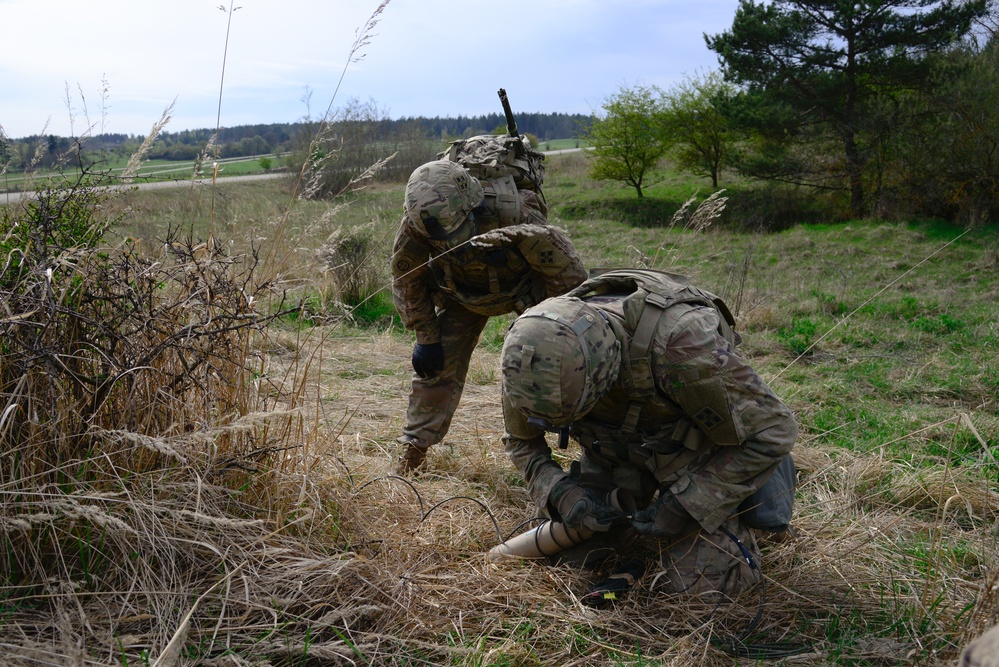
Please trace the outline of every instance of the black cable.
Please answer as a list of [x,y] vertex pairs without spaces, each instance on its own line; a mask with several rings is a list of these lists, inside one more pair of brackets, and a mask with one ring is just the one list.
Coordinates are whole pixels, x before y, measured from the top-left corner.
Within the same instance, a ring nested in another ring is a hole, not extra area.
[[535,522],[543,523],[551,520],[545,517],[539,516],[537,517],[533,517],[522,522],[513,528],[506,539],[500,541],[504,542],[508,541],[515,536],[518,535],[523,528]]
[[[753,575],[760,589],[759,605],[755,616],[746,628],[736,636],[726,639],[717,638],[712,640],[713,644],[727,653],[736,657],[758,660],[763,659],[773,659],[798,655],[811,651],[812,647],[806,644],[794,642],[760,643],[747,644],[743,641],[756,629],[761,619],[766,600],[766,582],[759,565],[740,539],[724,527],[719,527],[720,531],[737,545]],[[492,520],[499,542],[505,542],[497,520],[487,505],[478,499],[466,496],[453,496],[437,503],[424,512],[424,502],[418,490],[408,479],[394,475],[390,475],[370,480],[357,489],[357,493],[374,482],[389,480],[402,482],[407,485],[418,499],[421,515],[421,525],[436,508],[457,500],[467,500],[478,504]],[[511,533],[511,537],[524,526],[538,521],[545,522],[551,521],[542,517],[535,517],[520,523]]]
[[418,499],[421,517],[421,522],[425,518],[424,505],[422,497],[414,485],[408,480],[406,478],[394,475],[390,475],[388,476],[378,477],[368,481],[356,490],[355,493],[358,493],[366,487],[376,482],[388,480],[403,482],[405,484],[411,489]]
[[502,542],[502,535],[497,520],[486,504],[477,499],[466,496],[454,496],[439,502],[430,508],[423,516],[421,520],[421,525],[425,519],[437,508],[447,503],[457,500],[467,500],[478,504],[492,520],[498,539]]
[[754,575],[760,590],[759,604],[755,616],[746,628],[736,636],[727,639],[717,638],[713,639],[712,643],[719,648],[729,654],[737,657],[757,660],[762,659],[772,659],[797,655],[811,651],[812,647],[806,644],[794,642],[760,643],[746,644],[744,640],[756,629],[762,617],[766,599],[766,580],[759,565],[741,540],[734,534],[724,527],[720,525],[719,530],[736,544]]
[[[383,481],[396,481],[401,482],[409,487],[417,498],[419,504],[421,517],[420,520],[421,525],[434,510],[443,505],[456,500],[467,500],[478,504],[491,519],[499,541],[504,542],[503,537],[496,518],[487,505],[478,499],[466,496],[455,496],[447,498],[437,503],[425,511],[423,498],[413,483],[403,477],[395,475],[387,475],[370,480],[356,489],[355,493],[358,493],[366,487],[376,482]],[[534,520],[533,518],[521,526]]]

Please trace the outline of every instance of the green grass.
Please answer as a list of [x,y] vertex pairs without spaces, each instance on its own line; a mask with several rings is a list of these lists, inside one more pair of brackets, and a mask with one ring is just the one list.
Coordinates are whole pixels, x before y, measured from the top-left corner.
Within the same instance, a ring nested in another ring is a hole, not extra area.
[[[864,425],[847,429],[852,449],[872,449],[881,438],[897,439],[915,424],[897,416],[900,403],[907,413],[917,405],[924,422],[947,418],[957,409],[982,410],[995,417],[994,397],[999,378],[999,337],[993,319],[998,286],[993,249],[999,237],[995,229],[964,230],[938,220],[901,223],[872,221],[803,225],[769,234],[747,233],[718,224],[697,235],[681,229],[644,226],[625,215],[615,218],[588,215],[587,211],[605,210],[609,203],[636,199],[618,186],[585,180],[585,158],[570,155],[549,165],[551,220],[567,229],[587,266],[635,266],[642,262],[693,276],[700,285],[721,295],[737,312],[745,349],[765,374],[785,376],[806,430],[821,433],[838,426],[837,444],[845,444],[844,422]],[[392,237],[401,214],[402,185],[376,184],[351,196],[322,229],[314,223],[330,208],[321,202],[297,202],[290,215],[282,212],[288,206],[287,183],[264,182],[244,185],[220,185],[215,203],[217,233],[234,233],[238,244],[253,234],[264,252],[299,262],[288,267],[289,275],[299,275],[301,264],[321,243],[325,229],[369,226],[380,248],[371,261],[387,263]],[[131,194],[135,222],[126,231],[154,242],[170,224],[188,226],[196,236],[209,233],[203,221],[209,204],[206,191],[172,190]],[[703,184],[675,175],[647,198],[668,217]],[[398,327],[386,290],[354,311],[359,323]],[[483,348],[498,352],[509,318],[493,318],[481,337]],[[267,233],[276,218],[283,218],[280,234]],[[567,210],[579,212],[580,216],[562,217]],[[577,187],[564,186],[571,177]]]
[[[141,182],[170,181],[188,181],[195,178],[195,161],[144,160],[136,173],[136,179]],[[264,174],[282,166],[281,158],[271,155],[272,167],[269,171],[261,166],[259,156],[235,158],[220,158],[218,162],[219,168],[216,176],[221,179],[233,176]],[[0,184],[0,192],[7,191],[32,190],[35,184],[53,178],[73,178],[79,172],[73,167],[60,172],[44,170],[29,175],[12,173],[6,174]],[[123,172],[128,162],[127,158],[115,157],[109,159],[87,156],[85,163],[91,172],[105,174],[109,177],[109,184],[114,182],[114,178]],[[198,178],[213,179],[213,160],[209,158],[201,167],[201,173]]]
[[589,145],[585,140],[579,139],[556,139],[547,141],[540,142],[536,149],[542,151],[553,151],[574,149],[581,148],[585,148]]

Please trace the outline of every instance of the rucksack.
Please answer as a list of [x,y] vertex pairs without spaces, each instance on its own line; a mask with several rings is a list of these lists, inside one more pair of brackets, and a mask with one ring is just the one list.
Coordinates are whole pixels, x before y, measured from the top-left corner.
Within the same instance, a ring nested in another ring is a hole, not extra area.
[[437,155],[437,159],[446,159],[461,164],[476,178],[489,180],[511,175],[519,190],[527,190],[536,193],[544,213],[547,209],[543,189],[545,155],[531,148],[529,140],[522,135],[513,136],[508,135],[481,135],[452,142],[447,149]]
[[[629,394],[637,400],[652,395],[655,391],[649,355],[653,338],[661,317],[676,317],[667,311],[673,305],[684,303],[706,306],[715,309],[720,316],[719,332],[734,347],[742,341],[734,329],[735,320],[723,299],[691,284],[687,276],[648,269],[621,269],[607,270],[595,269],[590,271],[590,277],[565,295],[580,298],[591,295],[610,294],[627,295],[626,311],[641,307],[627,355],[628,364],[622,370],[622,379]],[[625,428],[635,426],[626,422]]]

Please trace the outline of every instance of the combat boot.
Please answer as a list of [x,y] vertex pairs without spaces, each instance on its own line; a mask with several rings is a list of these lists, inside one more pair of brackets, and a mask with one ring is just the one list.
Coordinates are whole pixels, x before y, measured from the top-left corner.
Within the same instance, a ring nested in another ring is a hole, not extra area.
[[405,442],[405,449],[401,457],[396,464],[395,469],[395,474],[402,476],[414,473],[423,466],[426,460],[426,448],[419,448],[413,441]]

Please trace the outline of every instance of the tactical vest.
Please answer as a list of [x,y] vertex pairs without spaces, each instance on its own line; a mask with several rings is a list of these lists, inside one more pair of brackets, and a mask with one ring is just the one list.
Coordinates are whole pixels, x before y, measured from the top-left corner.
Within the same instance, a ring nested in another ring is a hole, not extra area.
[[742,341],[734,330],[735,320],[725,303],[716,295],[690,284],[690,279],[685,276],[646,269],[613,270],[602,272],[598,269],[591,272],[591,277],[566,295],[584,299],[605,294],[622,295],[625,326],[632,341],[623,354],[621,384],[630,399],[628,414],[621,427],[626,432],[635,431],[642,403],[656,394],[651,368],[651,345],[657,329],[661,326],[670,330],[686,309],[670,309],[679,303],[712,307],[719,315],[719,333],[734,347]]
[[[681,407],[656,390],[652,370],[652,342],[659,327],[671,329],[688,308],[673,308],[680,304],[711,307],[719,313],[719,333],[735,347],[741,340],[733,329],[734,319],[724,302],[713,294],[690,284],[690,279],[684,276],[651,270],[593,270],[589,279],[567,294],[585,300],[604,295],[617,297],[626,340],[622,352],[621,374],[611,391],[597,402],[586,417],[573,425],[572,434],[595,458],[611,465],[625,463],[649,470],[662,483],[674,470],[689,463],[697,456],[708,453],[703,435],[690,423]],[[621,419],[620,405],[629,406]]]
[[[598,463],[611,466],[616,483],[641,493],[647,492],[650,482],[642,479],[646,473],[631,480],[627,469],[617,469],[620,464],[628,464],[632,471],[648,471],[659,484],[670,484],[682,469],[698,466],[713,455],[715,448],[686,418],[681,408],[656,391],[651,370],[651,347],[656,330],[661,326],[670,329],[687,309],[671,307],[680,303],[714,308],[719,316],[719,333],[735,348],[742,340],[734,330],[734,318],[724,302],[716,295],[691,285],[688,277],[650,270],[615,270],[602,273],[594,269],[590,278],[567,294],[583,299],[600,295],[623,295],[621,307],[626,331],[631,337],[630,345],[623,346],[621,379],[607,396],[601,399],[583,420],[573,425],[572,434]],[[739,519],[751,527],[772,532],[786,531],[791,519],[796,479],[794,459],[787,453],[761,488],[744,500],[738,508]],[[618,406],[625,402],[629,405],[625,418],[614,423],[612,416],[621,412]]]
[[[518,312],[543,298],[543,285],[522,255],[514,248],[498,247],[491,250],[476,249],[466,244],[453,249],[447,241],[425,241],[434,250],[429,265],[441,292],[450,296],[474,312],[488,316],[496,316],[514,310]],[[522,197],[512,176],[503,176],[480,181],[485,194],[484,203],[475,211],[474,228],[469,237],[501,228],[519,224]]]

